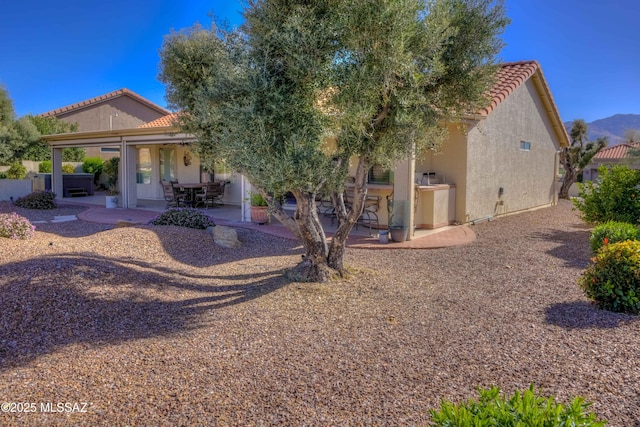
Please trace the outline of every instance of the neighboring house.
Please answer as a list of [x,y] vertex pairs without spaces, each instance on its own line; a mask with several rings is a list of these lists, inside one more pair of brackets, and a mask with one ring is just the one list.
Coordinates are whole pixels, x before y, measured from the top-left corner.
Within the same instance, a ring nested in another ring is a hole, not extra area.
[[[434,228],[455,223],[469,223],[497,216],[551,205],[557,202],[558,153],[561,147],[569,146],[569,139],[539,64],[534,61],[501,64],[495,85],[489,93],[490,103],[485,109],[467,117],[463,124],[449,125],[450,137],[443,145],[439,153],[428,152],[398,164],[392,173],[374,168],[370,175],[369,194],[379,197],[378,213],[380,226],[389,225],[387,198],[392,199],[394,208],[393,223],[413,224],[419,228]],[[95,147],[121,147],[121,190],[123,207],[135,207],[138,199],[162,199],[161,179],[173,177],[182,181],[200,181],[200,163],[194,155],[190,165],[183,161],[193,137],[171,127],[171,114],[152,122],[128,129],[45,136],[54,151],[54,176],[61,166],[61,149],[72,146]],[[244,195],[245,181],[240,175],[233,174],[226,203],[246,203]],[[61,183],[56,181],[54,192],[62,195]]]
[[[123,88],[109,93],[40,114],[43,117],[55,117],[66,122],[78,124],[78,132],[131,129],[165,116],[171,112],[127,89]],[[87,157],[97,157],[101,156],[101,150],[88,148],[86,153]],[[107,149],[102,158],[108,158],[114,155]]]
[[611,166],[620,165],[625,165],[632,169],[640,169],[640,157],[635,158],[629,156],[630,149],[636,149],[640,150],[640,143],[623,143],[621,144],[606,148],[597,153],[592,159],[590,163],[583,171],[583,181],[595,181],[598,177],[598,168],[603,165]]

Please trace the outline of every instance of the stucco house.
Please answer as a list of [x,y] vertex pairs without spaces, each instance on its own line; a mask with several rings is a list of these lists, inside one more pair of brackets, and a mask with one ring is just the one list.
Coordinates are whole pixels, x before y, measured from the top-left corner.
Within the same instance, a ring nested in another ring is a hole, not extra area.
[[[59,108],[40,114],[43,117],[55,117],[61,120],[78,125],[78,132],[130,129],[153,121],[169,114],[169,111],[126,88],[122,88],[93,98]],[[103,154],[100,149],[87,147],[87,156],[108,158],[112,156],[111,150],[106,150]]]
[[608,147],[602,150],[595,155],[588,166],[583,171],[583,181],[596,181],[598,178],[598,168],[604,165],[608,166],[625,165],[632,169],[640,169],[640,158],[636,158],[629,156],[631,149],[640,150],[640,143],[623,143],[614,146]]
[[[497,216],[551,205],[557,203],[558,150],[569,145],[569,139],[540,66],[535,60],[501,64],[496,82],[489,94],[490,101],[484,110],[469,115],[463,123],[449,125],[450,137],[438,153],[428,152],[400,163],[391,171],[372,170],[368,193],[379,198],[378,214],[380,227],[389,226],[387,200],[392,200],[396,211],[392,219],[421,228],[435,228],[454,223],[469,223]],[[198,158],[189,154],[189,144],[194,138],[171,126],[171,114],[127,129],[111,129],[46,136],[53,151],[53,170],[54,192],[61,194],[60,170],[62,149],[68,147],[118,147],[121,153],[120,184],[122,207],[135,207],[140,199],[162,199],[161,179],[171,177],[190,182],[199,181],[202,175]],[[224,171],[231,183],[224,203],[237,204],[246,203],[244,177]],[[189,164],[185,161],[185,154],[192,158]]]

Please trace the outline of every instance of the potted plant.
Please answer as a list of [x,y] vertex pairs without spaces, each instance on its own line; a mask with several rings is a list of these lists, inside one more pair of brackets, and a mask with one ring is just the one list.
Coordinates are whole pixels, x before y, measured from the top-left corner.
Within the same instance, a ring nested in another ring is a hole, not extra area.
[[118,179],[118,175],[119,157],[113,157],[105,162],[103,166],[103,170],[107,175],[107,187],[105,199],[105,204],[106,208],[116,208],[118,205],[118,195],[119,193],[117,183]]
[[261,194],[257,193],[250,193],[250,201],[251,221],[257,224],[264,224],[269,222],[268,206],[266,201]]

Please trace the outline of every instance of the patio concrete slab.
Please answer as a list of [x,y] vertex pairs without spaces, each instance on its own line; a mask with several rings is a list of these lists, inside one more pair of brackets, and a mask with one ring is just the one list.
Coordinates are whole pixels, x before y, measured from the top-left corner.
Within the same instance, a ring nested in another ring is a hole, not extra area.
[[[433,230],[416,230],[416,235],[411,241],[380,243],[377,233],[373,236],[363,232],[361,227],[360,233],[353,232],[347,243],[348,247],[367,249],[433,249],[472,243],[476,238],[474,231],[468,226],[462,225]],[[133,223],[146,224],[159,215],[159,212],[150,210],[117,208],[111,209],[93,206],[78,214],[78,218],[87,221],[114,225],[122,221]],[[220,218],[216,218],[216,209],[204,210],[207,215],[211,216],[217,224],[251,229],[283,238],[294,239],[293,234],[280,223],[274,223],[260,225]],[[327,231],[327,236],[331,236],[331,231]]]

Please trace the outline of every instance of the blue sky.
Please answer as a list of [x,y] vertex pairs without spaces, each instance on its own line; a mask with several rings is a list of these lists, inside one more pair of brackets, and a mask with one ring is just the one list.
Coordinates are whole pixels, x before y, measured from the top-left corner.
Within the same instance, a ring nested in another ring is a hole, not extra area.
[[[71,0],[60,2],[47,2],[43,0],[17,0],[4,3],[0,15],[0,84],[8,90],[18,116],[31,113],[38,114],[125,87],[164,107],[164,87],[157,79],[159,59],[158,54],[164,36],[174,29],[189,27],[197,22],[206,25],[210,22],[209,12],[236,23],[240,21],[240,0],[113,0],[106,2]],[[613,0],[606,2],[591,0],[506,0],[507,14],[513,21],[502,37],[507,44],[499,57],[504,61],[535,60],[539,61],[564,121],[580,118],[591,121],[620,113],[640,114],[640,33],[637,29],[637,19],[640,15],[640,3],[636,0]]]

